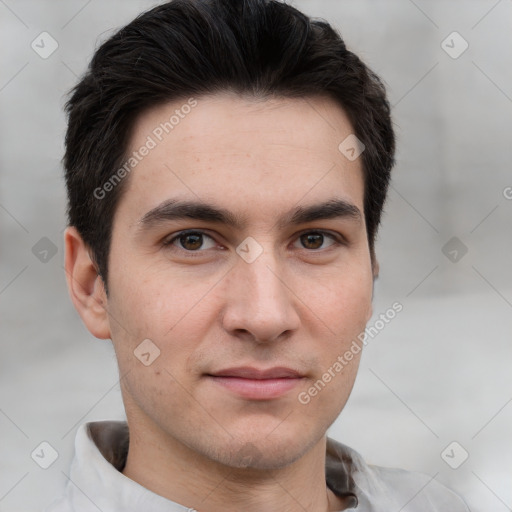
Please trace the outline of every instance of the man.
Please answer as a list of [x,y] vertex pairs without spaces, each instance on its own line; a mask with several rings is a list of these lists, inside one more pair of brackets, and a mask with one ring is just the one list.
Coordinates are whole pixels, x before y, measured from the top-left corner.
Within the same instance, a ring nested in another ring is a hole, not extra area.
[[327,23],[311,20],[287,4],[263,0],[175,0],[143,14],[101,45],[69,101],[65,164],[69,203],[65,266],[70,296],[89,331],[98,338],[112,340],[117,358],[127,422],[97,422],[81,426],[77,434],[75,458],[65,496],[48,509],[52,511],[282,511],[467,511],[459,497],[425,475],[368,466],[355,451],[326,437],[326,432],[344,407],[356,378],[365,326],[372,314],[372,288],[378,269],[374,243],[394,158],[394,136],[384,88],[380,80],[350,51]]

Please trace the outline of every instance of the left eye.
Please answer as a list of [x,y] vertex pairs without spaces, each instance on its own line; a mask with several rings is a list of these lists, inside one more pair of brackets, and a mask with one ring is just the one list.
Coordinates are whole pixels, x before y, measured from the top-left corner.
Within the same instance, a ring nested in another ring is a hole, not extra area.
[[339,243],[334,235],[329,234],[324,232],[316,231],[312,231],[301,234],[298,239],[303,245],[305,249],[317,250],[323,248],[327,248],[322,246],[326,238],[331,240],[331,243],[326,247]]

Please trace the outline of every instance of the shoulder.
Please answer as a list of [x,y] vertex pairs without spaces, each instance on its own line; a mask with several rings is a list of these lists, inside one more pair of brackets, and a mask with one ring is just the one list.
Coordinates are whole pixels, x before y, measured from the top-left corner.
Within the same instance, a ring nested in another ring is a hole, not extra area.
[[385,510],[399,510],[406,512],[469,512],[468,508],[460,497],[429,475],[395,468],[391,468],[367,464],[359,453],[353,449],[334,440],[328,438],[327,464],[332,468],[338,466],[345,470],[341,477],[347,480],[347,474],[359,504],[356,511],[367,512],[375,512]]
[[374,479],[381,484],[382,488],[390,496],[396,495],[399,504],[404,512],[428,511],[433,512],[469,512],[468,508],[464,502],[458,495],[436,480],[435,475],[433,477],[425,474],[401,469],[367,465],[367,478],[361,478],[365,484]]
[[73,509],[72,509],[70,504],[68,500],[66,500],[63,498],[59,498],[59,499],[54,501],[46,507],[43,511],[44,512],[72,512]]
[[123,475],[120,470],[124,464],[128,447],[128,430],[126,422],[114,421],[101,421],[81,424],[77,430],[75,440],[75,451],[70,470],[62,495],[46,507],[43,512],[97,512],[101,506],[101,510],[114,510],[110,507],[122,498],[136,497],[145,492],[140,486]]

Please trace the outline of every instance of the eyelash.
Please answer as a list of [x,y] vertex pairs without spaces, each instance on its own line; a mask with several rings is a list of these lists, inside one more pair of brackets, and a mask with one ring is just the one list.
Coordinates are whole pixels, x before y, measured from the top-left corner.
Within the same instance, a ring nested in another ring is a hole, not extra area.
[[[192,229],[178,232],[171,238],[166,240],[161,244],[165,247],[172,250],[174,249],[183,251],[189,255],[199,254],[209,249],[200,250],[200,249],[194,251],[185,249],[182,247],[173,246],[174,242],[187,235],[193,234],[207,237],[214,240],[212,236],[208,235],[206,232],[199,230]],[[323,230],[307,230],[297,234],[296,240],[300,239],[303,235],[310,234],[320,234],[332,240],[333,244],[325,249],[312,249],[302,248],[305,250],[312,253],[319,253],[326,250],[334,246],[346,245],[346,243],[342,236]]]

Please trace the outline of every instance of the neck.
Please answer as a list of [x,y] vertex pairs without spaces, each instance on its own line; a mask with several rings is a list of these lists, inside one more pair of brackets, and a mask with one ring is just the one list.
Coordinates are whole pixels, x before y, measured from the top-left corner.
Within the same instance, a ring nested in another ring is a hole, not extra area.
[[262,510],[290,512],[323,512],[344,510],[347,506],[343,499],[338,497],[327,487],[325,477],[325,460],[326,440],[325,436],[302,457],[286,467],[270,470],[228,467],[191,450],[155,426],[139,428],[136,421],[130,423],[130,441],[127,459],[123,474],[153,492],[173,501],[201,512],[233,512],[241,510],[245,512],[258,512]]

